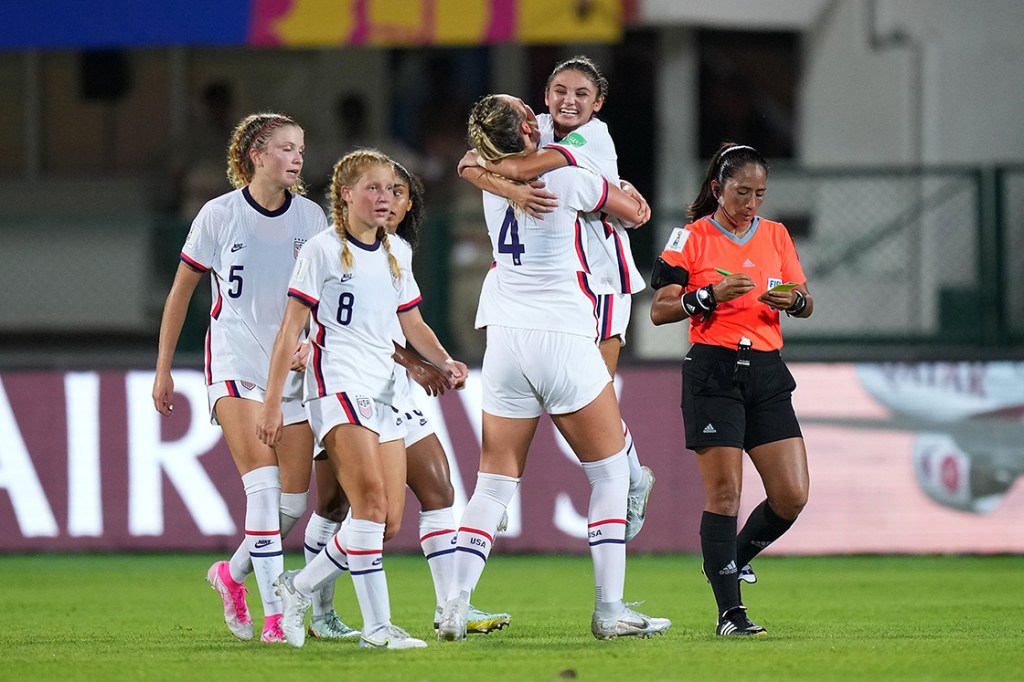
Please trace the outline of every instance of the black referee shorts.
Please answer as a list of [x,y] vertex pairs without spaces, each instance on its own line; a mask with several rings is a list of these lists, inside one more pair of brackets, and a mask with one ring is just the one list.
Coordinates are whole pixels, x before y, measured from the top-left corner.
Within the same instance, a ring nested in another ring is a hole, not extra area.
[[737,447],[749,451],[757,446],[802,435],[792,404],[792,395],[796,382],[777,351],[751,351],[751,360],[747,380],[739,384],[733,383],[737,351],[724,347],[695,344],[682,363],[682,407],[686,447],[692,450],[715,446]]

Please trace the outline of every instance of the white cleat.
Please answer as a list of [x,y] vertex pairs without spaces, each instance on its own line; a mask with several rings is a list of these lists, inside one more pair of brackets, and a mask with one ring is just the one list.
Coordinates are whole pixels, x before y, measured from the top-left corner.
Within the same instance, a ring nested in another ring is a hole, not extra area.
[[642,466],[643,484],[637,492],[630,492],[627,498],[625,541],[629,542],[641,531],[645,521],[646,513],[651,492],[656,479],[651,469],[646,466]]
[[306,637],[305,618],[306,614],[311,605],[311,596],[304,595],[295,588],[293,580],[299,571],[284,571],[273,584],[277,587],[276,594],[281,597],[283,610],[281,625],[286,641],[294,647],[302,647]]
[[308,635],[314,638],[335,639],[353,639],[361,637],[361,632],[349,626],[343,622],[334,610],[332,610],[324,614],[312,618],[308,631]]
[[437,637],[439,641],[462,641],[466,639],[467,629],[467,620],[469,608],[469,603],[467,599],[456,597],[446,602],[437,630]]
[[608,640],[625,636],[635,636],[643,638],[648,638],[655,634],[662,634],[671,627],[671,621],[666,618],[649,617],[625,606],[622,613],[616,618],[602,619],[595,613],[592,619],[592,632],[598,640]]
[[400,650],[402,649],[423,648],[427,646],[426,642],[412,637],[403,629],[390,623],[383,626],[370,635],[363,635],[360,640],[360,646],[365,648]]

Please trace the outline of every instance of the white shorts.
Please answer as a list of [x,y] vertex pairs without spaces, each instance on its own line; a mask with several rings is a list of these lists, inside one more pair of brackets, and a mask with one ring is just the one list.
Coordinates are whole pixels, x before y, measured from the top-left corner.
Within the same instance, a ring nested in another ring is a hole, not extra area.
[[[264,389],[250,382],[245,381],[229,380],[208,385],[207,390],[211,424],[219,425],[215,411],[216,402],[222,397],[236,397],[255,401],[261,403],[265,403],[265,393]],[[309,421],[301,400],[297,398],[292,399],[284,398],[281,404],[284,425],[286,426]]]
[[622,346],[626,345],[626,331],[630,320],[632,304],[632,294],[599,294],[597,307],[599,328],[600,332],[598,340],[603,341],[617,336]]
[[315,450],[324,450],[323,439],[336,425],[350,424],[363,426],[377,433],[381,443],[404,438],[406,432],[403,417],[391,405],[376,401],[369,397],[342,392],[314,399],[306,403],[310,423],[315,439]]
[[481,374],[483,410],[495,416],[511,418],[535,418],[544,411],[556,415],[574,412],[591,403],[612,379],[594,339],[569,333],[512,328],[490,325],[486,329],[487,339]]
[[412,394],[412,387],[411,380],[403,369],[396,373],[395,388],[395,406],[403,419],[406,428],[405,445],[408,447],[428,436],[434,434],[435,430],[424,412],[420,410]]

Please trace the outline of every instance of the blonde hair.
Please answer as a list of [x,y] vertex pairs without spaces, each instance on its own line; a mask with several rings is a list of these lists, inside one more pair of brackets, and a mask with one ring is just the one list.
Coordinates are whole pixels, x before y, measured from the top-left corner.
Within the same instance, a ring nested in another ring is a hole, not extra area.
[[[343,245],[341,260],[344,271],[349,272],[353,266],[352,256],[348,243],[348,231],[349,225],[348,206],[342,198],[341,191],[343,187],[351,187],[356,184],[370,166],[378,165],[393,168],[393,161],[380,151],[373,149],[358,149],[341,158],[334,166],[330,191],[333,226]],[[382,242],[388,257],[389,266],[393,277],[400,278],[400,270],[397,260],[391,252],[388,233],[385,226],[379,226],[376,237]]]
[[509,102],[507,98],[496,95],[486,95],[476,102],[471,110],[468,121],[468,136],[470,144],[486,161],[496,161],[506,157],[520,154],[525,151],[525,143],[519,131],[519,126],[522,121],[522,116]]
[[[232,133],[227,153],[227,177],[233,187],[239,189],[251,183],[255,173],[255,167],[250,154],[253,149],[264,153],[275,130],[284,126],[293,126],[302,129],[291,117],[271,112],[263,112],[248,115],[238,123]],[[306,189],[300,177],[290,191],[304,196]]]

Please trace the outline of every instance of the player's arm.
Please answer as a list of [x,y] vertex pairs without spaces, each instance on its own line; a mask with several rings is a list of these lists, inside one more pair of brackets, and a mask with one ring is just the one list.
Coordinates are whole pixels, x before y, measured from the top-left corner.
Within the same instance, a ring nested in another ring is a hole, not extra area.
[[558,206],[557,196],[544,190],[545,184],[543,180],[537,179],[525,183],[521,183],[483,169],[476,162],[476,153],[469,150],[460,162],[458,170],[460,176],[479,189],[508,199],[523,211],[534,218],[542,219],[544,214],[549,213]]
[[643,225],[650,217],[649,208],[645,211],[642,205],[619,188],[608,183],[608,195],[603,205],[598,209],[619,219],[624,227],[633,228]]
[[257,434],[261,441],[272,447],[278,443],[283,433],[283,420],[281,410],[281,401],[287,375],[290,370],[292,359],[299,337],[303,333],[310,310],[309,306],[304,300],[294,297],[289,297],[284,316],[273,346],[263,406],[257,425]]
[[569,165],[568,159],[561,153],[553,149],[541,148],[532,153],[522,156],[509,156],[496,161],[476,161],[485,169],[510,179],[525,182],[552,170]]
[[158,351],[152,396],[156,410],[164,416],[170,416],[173,411],[174,383],[171,374],[174,354],[186,316],[189,303],[197,285],[205,273],[198,271],[184,262],[180,262],[171,289],[165,302],[159,334]]
[[620,180],[620,187],[624,192],[638,203],[641,207],[643,219],[636,227],[641,226],[649,221],[651,216],[651,210],[647,201],[639,191],[635,187],[632,183],[624,180]]
[[408,375],[431,396],[442,395],[447,389],[452,387],[447,375],[441,372],[438,368],[422,359],[408,349],[394,342],[395,350],[393,357],[397,363],[407,370]]
[[452,359],[440,342],[433,331],[423,319],[418,307],[398,313],[402,331],[409,344],[429,362],[442,371],[448,378],[452,387],[459,388],[463,386],[468,374],[468,367],[463,363]]

